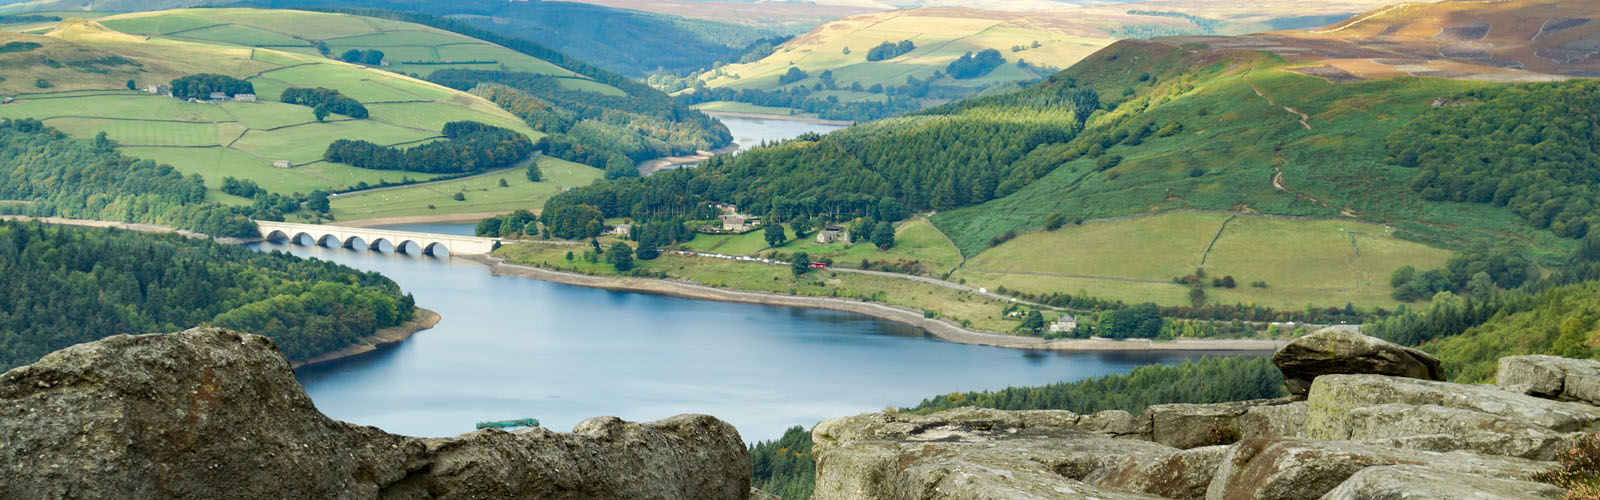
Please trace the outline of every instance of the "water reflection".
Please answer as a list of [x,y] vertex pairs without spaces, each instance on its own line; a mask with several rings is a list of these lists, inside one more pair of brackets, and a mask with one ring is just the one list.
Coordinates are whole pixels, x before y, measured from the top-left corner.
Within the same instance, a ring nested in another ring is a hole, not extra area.
[[[909,405],[939,393],[1048,383],[1126,371],[1149,362],[1170,364],[1217,353],[1054,353],[959,345],[928,338],[920,329],[850,313],[703,301],[575,287],[518,278],[492,276],[480,265],[468,261],[280,243],[260,245],[384,273],[416,296],[418,304],[441,313],[443,322],[402,344],[367,356],[304,370],[297,375],[319,408],[333,417],[411,435],[444,436],[470,431],[475,421],[533,416],[556,430],[567,430],[584,418],[610,414],[633,420],[653,420],[681,413],[709,413],[733,423],[748,440],[776,438],[786,426],[811,425],[825,418]],[[409,226],[395,229],[441,232],[439,227]]]

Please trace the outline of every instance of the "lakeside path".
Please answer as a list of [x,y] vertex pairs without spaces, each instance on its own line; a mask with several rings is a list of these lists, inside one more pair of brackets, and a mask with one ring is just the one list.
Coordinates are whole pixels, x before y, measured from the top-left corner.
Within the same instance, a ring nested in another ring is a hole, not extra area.
[[681,281],[641,278],[624,278],[578,274],[507,263],[503,259],[487,256],[465,256],[459,257],[488,265],[491,273],[497,276],[513,276],[571,285],[612,290],[656,294],[693,299],[842,311],[862,314],[917,327],[940,339],[956,343],[1031,350],[1080,351],[1274,351],[1287,340],[1249,339],[1184,339],[1168,341],[1087,339],[1054,340],[999,334],[968,329],[942,319],[924,317],[922,312],[884,304],[824,297],[794,296],[723,289]]

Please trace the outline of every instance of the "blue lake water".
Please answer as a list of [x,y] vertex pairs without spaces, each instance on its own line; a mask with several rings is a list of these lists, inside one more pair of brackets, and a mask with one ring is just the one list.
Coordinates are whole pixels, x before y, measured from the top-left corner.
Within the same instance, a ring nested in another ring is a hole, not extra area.
[[[733,423],[747,441],[777,438],[787,426],[811,426],[823,419],[915,404],[926,397],[949,392],[1043,384],[1121,372],[1149,363],[1169,364],[1220,353],[1047,353],[955,344],[938,340],[908,326],[851,313],[704,301],[593,289],[489,274],[485,266],[468,261],[268,242],[261,249],[278,249],[384,273],[416,296],[418,304],[442,314],[443,322],[399,345],[369,355],[302,370],[298,376],[319,409],[333,417],[409,435],[446,436],[471,431],[477,421],[533,417],[552,429],[565,431],[587,417],[610,415],[643,422],[683,413],[707,413]],[[432,225],[396,227],[405,230],[470,233],[470,225]]]
[[743,150],[759,146],[763,142],[776,142],[796,137],[803,134],[812,132],[824,134],[845,127],[838,125],[815,123],[803,121],[719,115],[712,114],[727,127],[734,138],[734,142],[740,145]]

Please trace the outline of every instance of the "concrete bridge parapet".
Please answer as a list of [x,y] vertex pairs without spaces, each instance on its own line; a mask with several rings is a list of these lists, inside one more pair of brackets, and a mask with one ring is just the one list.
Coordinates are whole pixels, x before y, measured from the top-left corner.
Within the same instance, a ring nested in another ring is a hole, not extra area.
[[298,242],[301,236],[309,236],[314,245],[356,248],[363,244],[367,249],[378,250],[382,242],[387,241],[400,253],[406,253],[407,243],[413,243],[426,255],[434,255],[437,249],[444,249],[451,255],[480,255],[489,254],[498,240],[491,238],[405,231],[266,221],[256,221],[262,238],[271,241],[288,240]]

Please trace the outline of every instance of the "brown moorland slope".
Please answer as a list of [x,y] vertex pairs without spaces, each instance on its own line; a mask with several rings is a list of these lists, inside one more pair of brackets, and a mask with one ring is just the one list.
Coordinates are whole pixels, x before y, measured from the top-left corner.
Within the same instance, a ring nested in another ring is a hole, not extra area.
[[1600,77],[1600,0],[1522,0],[1502,1],[1454,0],[1436,3],[1401,3],[1370,11],[1318,30],[1286,31],[1231,37],[1190,36],[1160,39],[1166,43],[1224,51],[1246,50],[1271,52],[1297,65],[1296,71],[1338,82],[1402,76],[1418,76],[1497,81],[1540,81],[1580,77]]

